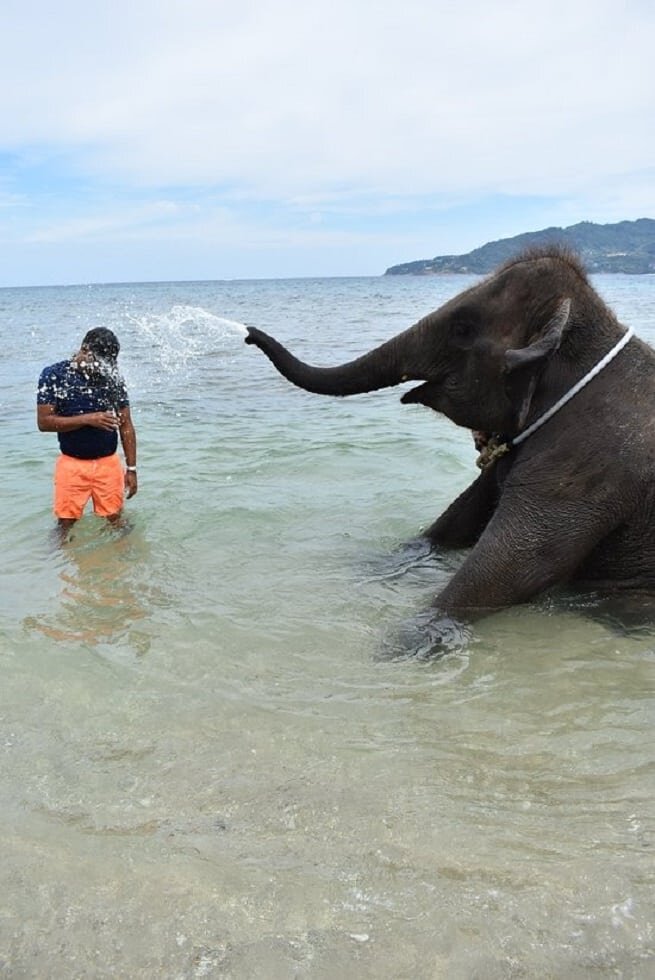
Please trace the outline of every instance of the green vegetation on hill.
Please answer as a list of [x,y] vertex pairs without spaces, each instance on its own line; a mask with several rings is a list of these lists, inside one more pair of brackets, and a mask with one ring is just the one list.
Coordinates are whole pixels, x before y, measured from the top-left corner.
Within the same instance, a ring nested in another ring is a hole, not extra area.
[[603,225],[588,222],[582,222],[566,228],[554,227],[488,243],[464,255],[447,255],[395,265],[386,270],[385,275],[420,275],[454,273],[487,274],[522,250],[552,244],[562,244],[577,252],[590,273],[617,273],[640,274],[655,273],[655,220],[646,218]]

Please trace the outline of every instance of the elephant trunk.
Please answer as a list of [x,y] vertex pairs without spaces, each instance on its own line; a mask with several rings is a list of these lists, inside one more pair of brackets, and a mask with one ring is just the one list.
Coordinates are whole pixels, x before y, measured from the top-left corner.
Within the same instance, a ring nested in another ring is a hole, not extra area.
[[368,392],[385,387],[395,386],[403,381],[423,377],[418,366],[418,349],[417,326],[414,326],[353,361],[334,367],[316,367],[306,364],[295,357],[278,341],[256,328],[249,328],[245,342],[259,347],[284,377],[298,387],[317,394],[344,396]]

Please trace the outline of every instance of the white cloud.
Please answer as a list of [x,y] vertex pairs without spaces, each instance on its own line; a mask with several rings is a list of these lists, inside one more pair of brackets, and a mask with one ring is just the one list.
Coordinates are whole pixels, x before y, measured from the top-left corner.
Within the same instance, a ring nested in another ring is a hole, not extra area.
[[115,206],[105,211],[96,209],[82,217],[71,217],[64,220],[43,223],[39,222],[34,230],[24,236],[25,243],[39,243],[60,244],[69,241],[120,240],[133,237],[146,229],[159,228],[195,212],[195,208],[184,208],[174,202],[168,201],[158,201],[148,205],[128,208]]
[[529,192],[578,187],[589,173],[610,173],[644,167],[652,160],[653,134],[644,117],[652,110],[654,86],[652,51],[655,11],[642,3],[623,4],[620,14],[612,3],[581,0],[536,6],[510,2],[457,4],[409,0],[405,3],[339,0],[320,7],[295,0],[255,0],[232,10],[214,2],[61,4],[40,30],[35,12],[46,4],[14,6],[14,31],[3,32],[2,140],[7,147],[51,142],[78,154],[79,169],[137,186],[235,184],[269,194],[318,191],[346,185],[397,193],[482,189]]
[[[229,237],[262,254],[272,241],[336,249],[340,234],[374,254],[373,242],[390,244],[389,261],[470,248],[488,239],[526,230],[526,214],[549,225],[653,214],[653,131],[655,8],[650,3],[628,0],[619,8],[608,0],[556,0],[539,6],[508,0],[462,4],[440,0],[335,0],[324,6],[296,0],[245,0],[237,5],[221,0],[84,0],[5,0],[0,48],[0,158],[7,162],[1,205],[0,238],[32,243],[121,241],[227,241]],[[525,204],[524,213],[507,208],[501,221],[489,213],[456,228],[455,212],[496,197]],[[542,200],[541,210],[526,202]]]

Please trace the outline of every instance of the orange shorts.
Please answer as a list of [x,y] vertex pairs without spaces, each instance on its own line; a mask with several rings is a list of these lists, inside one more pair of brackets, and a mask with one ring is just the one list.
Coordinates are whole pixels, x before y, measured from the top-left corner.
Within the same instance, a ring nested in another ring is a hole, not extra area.
[[89,460],[75,458],[62,454],[58,457],[55,468],[54,485],[54,511],[56,518],[77,519],[81,517],[88,502],[92,498],[95,515],[103,517],[117,515],[123,507],[125,479],[120,457],[116,453],[109,456]]

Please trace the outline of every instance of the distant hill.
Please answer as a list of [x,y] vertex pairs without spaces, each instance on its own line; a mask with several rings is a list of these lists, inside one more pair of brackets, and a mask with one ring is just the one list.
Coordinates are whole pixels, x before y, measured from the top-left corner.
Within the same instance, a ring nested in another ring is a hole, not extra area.
[[573,249],[581,258],[590,273],[617,273],[640,274],[655,273],[655,220],[642,218],[637,220],[602,225],[589,222],[582,222],[566,228],[554,227],[488,243],[464,255],[447,255],[395,265],[386,270],[385,275],[422,275],[452,273],[487,274],[523,249],[555,243],[563,244]]

